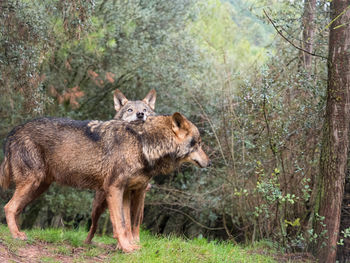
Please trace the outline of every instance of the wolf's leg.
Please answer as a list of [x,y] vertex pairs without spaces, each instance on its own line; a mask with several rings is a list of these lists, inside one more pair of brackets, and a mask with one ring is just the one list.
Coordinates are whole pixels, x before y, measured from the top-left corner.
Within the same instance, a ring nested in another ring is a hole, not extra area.
[[93,200],[92,217],[91,215],[92,223],[90,229],[90,230],[86,239],[85,242],[87,244],[91,243],[92,238],[93,238],[97,228],[99,218],[101,215],[105,210],[107,206],[106,195],[104,191],[98,191],[100,190],[96,191],[94,201]]
[[133,239],[134,243],[138,243],[140,241],[139,234],[140,225],[141,225],[143,219],[144,201],[147,190],[147,188],[138,191],[134,191],[132,198],[131,212],[132,218],[131,216],[132,222],[132,231]]
[[17,185],[13,196],[10,201],[6,204],[4,208],[7,222],[8,226],[13,238],[18,238],[23,240],[27,239],[25,233],[19,231],[18,220],[19,215],[24,208],[28,203],[32,201],[45,191],[49,187],[50,183],[39,183],[36,181],[32,182],[28,182]]
[[127,233],[127,238],[129,242],[133,247],[134,249],[138,249],[141,247],[136,244],[134,244],[133,239],[133,237],[131,227],[131,204],[132,202],[131,197],[133,197],[133,196],[130,191],[126,191],[124,192],[123,201],[123,208],[125,220],[125,225]]
[[110,216],[113,228],[113,236],[118,239],[119,244],[118,245],[123,251],[127,253],[131,252],[136,249],[130,243],[128,239],[129,235],[128,230],[126,226],[126,219],[124,214],[123,201],[124,192],[125,186],[117,185],[119,186],[112,186],[108,187],[108,193],[106,194],[107,204],[110,212]]
[[26,205],[33,201],[37,198],[48,189],[51,184],[52,183],[42,182],[36,190],[34,189],[32,189],[33,191],[29,197],[28,195],[28,203],[24,204],[22,209],[20,211],[16,216],[16,221],[18,228],[19,226],[19,217],[20,213],[24,208]]

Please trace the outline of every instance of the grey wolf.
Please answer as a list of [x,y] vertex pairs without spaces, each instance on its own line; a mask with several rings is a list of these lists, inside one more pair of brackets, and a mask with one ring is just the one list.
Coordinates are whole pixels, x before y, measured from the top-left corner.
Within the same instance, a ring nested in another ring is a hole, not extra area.
[[[103,207],[105,203],[109,210],[113,229],[113,236],[118,239],[118,246],[125,252],[131,252],[138,249],[139,231],[141,212],[139,207],[143,205],[144,199],[144,193],[151,178],[155,175],[169,173],[186,161],[202,167],[210,166],[210,160],[202,149],[200,135],[196,126],[179,113],[175,113],[170,116],[149,116],[146,121],[127,122],[116,120],[104,121],[78,121],[60,118],[40,118],[15,127],[8,135],[4,145],[4,154],[5,158],[0,168],[0,185],[4,188],[8,187],[11,181],[15,183],[15,191],[11,199],[4,207],[7,223],[13,238],[26,239],[25,233],[20,231],[17,223],[19,215],[26,205],[44,192],[54,182],[65,185],[96,190],[101,196],[95,199],[92,215],[96,216]],[[131,207],[131,195],[133,195],[133,207]]]
[[149,92],[143,100],[129,101],[120,90],[116,89],[114,93],[113,100],[114,98],[114,107],[116,111],[116,116],[115,114],[114,119],[123,120],[125,121],[146,120],[148,116],[154,115],[154,111],[156,99],[156,91],[153,89]]

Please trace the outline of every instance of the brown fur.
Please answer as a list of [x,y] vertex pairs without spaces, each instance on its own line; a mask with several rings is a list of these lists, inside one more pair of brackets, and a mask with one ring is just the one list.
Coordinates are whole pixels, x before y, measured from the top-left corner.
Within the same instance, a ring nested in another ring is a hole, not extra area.
[[2,174],[4,176],[0,176],[0,181],[0,185],[4,187],[5,189],[9,187],[10,183],[10,178],[9,165],[5,157],[4,161],[3,162],[0,167],[0,175]]
[[[155,115],[154,111],[156,99],[156,91],[153,89],[149,92],[143,100],[129,101],[125,96],[120,90],[116,89],[113,96],[114,101],[114,105],[116,112],[114,119],[128,121],[128,122],[136,120],[146,120],[148,116],[152,116]],[[85,241],[85,243],[89,244],[94,236],[96,231],[99,218],[104,211],[107,207],[105,197],[100,191],[96,191],[96,192],[93,204],[92,217],[92,222],[89,233]],[[133,221],[136,213],[138,214],[142,222],[143,215],[144,205],[135,204],[135,199],[136,201],[140,198],[136,195],[135,198],[133,192],[130,197],[131,201],[131,220]],[[151,187],[149,183],[143,192],[144,196]],[[91,126],[92,128],[94,124],[92,122]],[[136,210],[139,209],[140,211]]]
[[[9,179],[16,183],[16,187],[13,197],[4,207],[7,221],[11,233],[14,238],[26,239],[26,235],[20,231],[17,224],[18,216],[27,204],[36,198],[48,188],[52,182],[83,188],[95,189],[100,197],[95,198],[93,211],[98,214],[104,207],[108,207],[113,228],[114,237],[118,239],[118,246],[125,252],[130,252],[140,247],[134,243],[139,240],[139,228],[142,217],[140,209],[144,201],[144,193],[150,180],[155,174],[167,174],[184,162],[191,162],[203,167],[209,166],[210,162],[200,145],[200,136],[197,128],[181,114],[176,113],[171,116],[159,116],[149,117],[146,122],[139,121],[130,123],[114,120],[105,122],[93,121],[75,121],[67,119],[41,118],[16,127],[8,136],[5,145],[5,159],[1,167],[0,181],[2,187],[8,186]],[[133,195],[134,206],[131,207],[130,195]]]

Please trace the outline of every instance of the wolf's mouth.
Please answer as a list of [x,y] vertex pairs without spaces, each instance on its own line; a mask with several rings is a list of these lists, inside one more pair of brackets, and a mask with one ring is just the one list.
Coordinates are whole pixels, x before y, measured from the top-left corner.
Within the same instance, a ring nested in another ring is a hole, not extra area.
[[205,168],[196,160],[194,160],[197,165],[202,168]]

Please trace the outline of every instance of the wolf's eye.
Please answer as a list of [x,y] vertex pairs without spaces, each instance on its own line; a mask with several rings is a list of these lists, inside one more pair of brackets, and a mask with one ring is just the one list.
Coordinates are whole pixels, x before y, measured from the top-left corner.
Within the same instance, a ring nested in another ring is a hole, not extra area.
[[133,110],[134,109],[130,108],[126,111],[131,112],[133,112]]
[[196,143],[195,139],[192,139],[190,143],[190,146],[193,147]]
[[146,112],[147,110],[148,109],[143,109],[143,112]]

